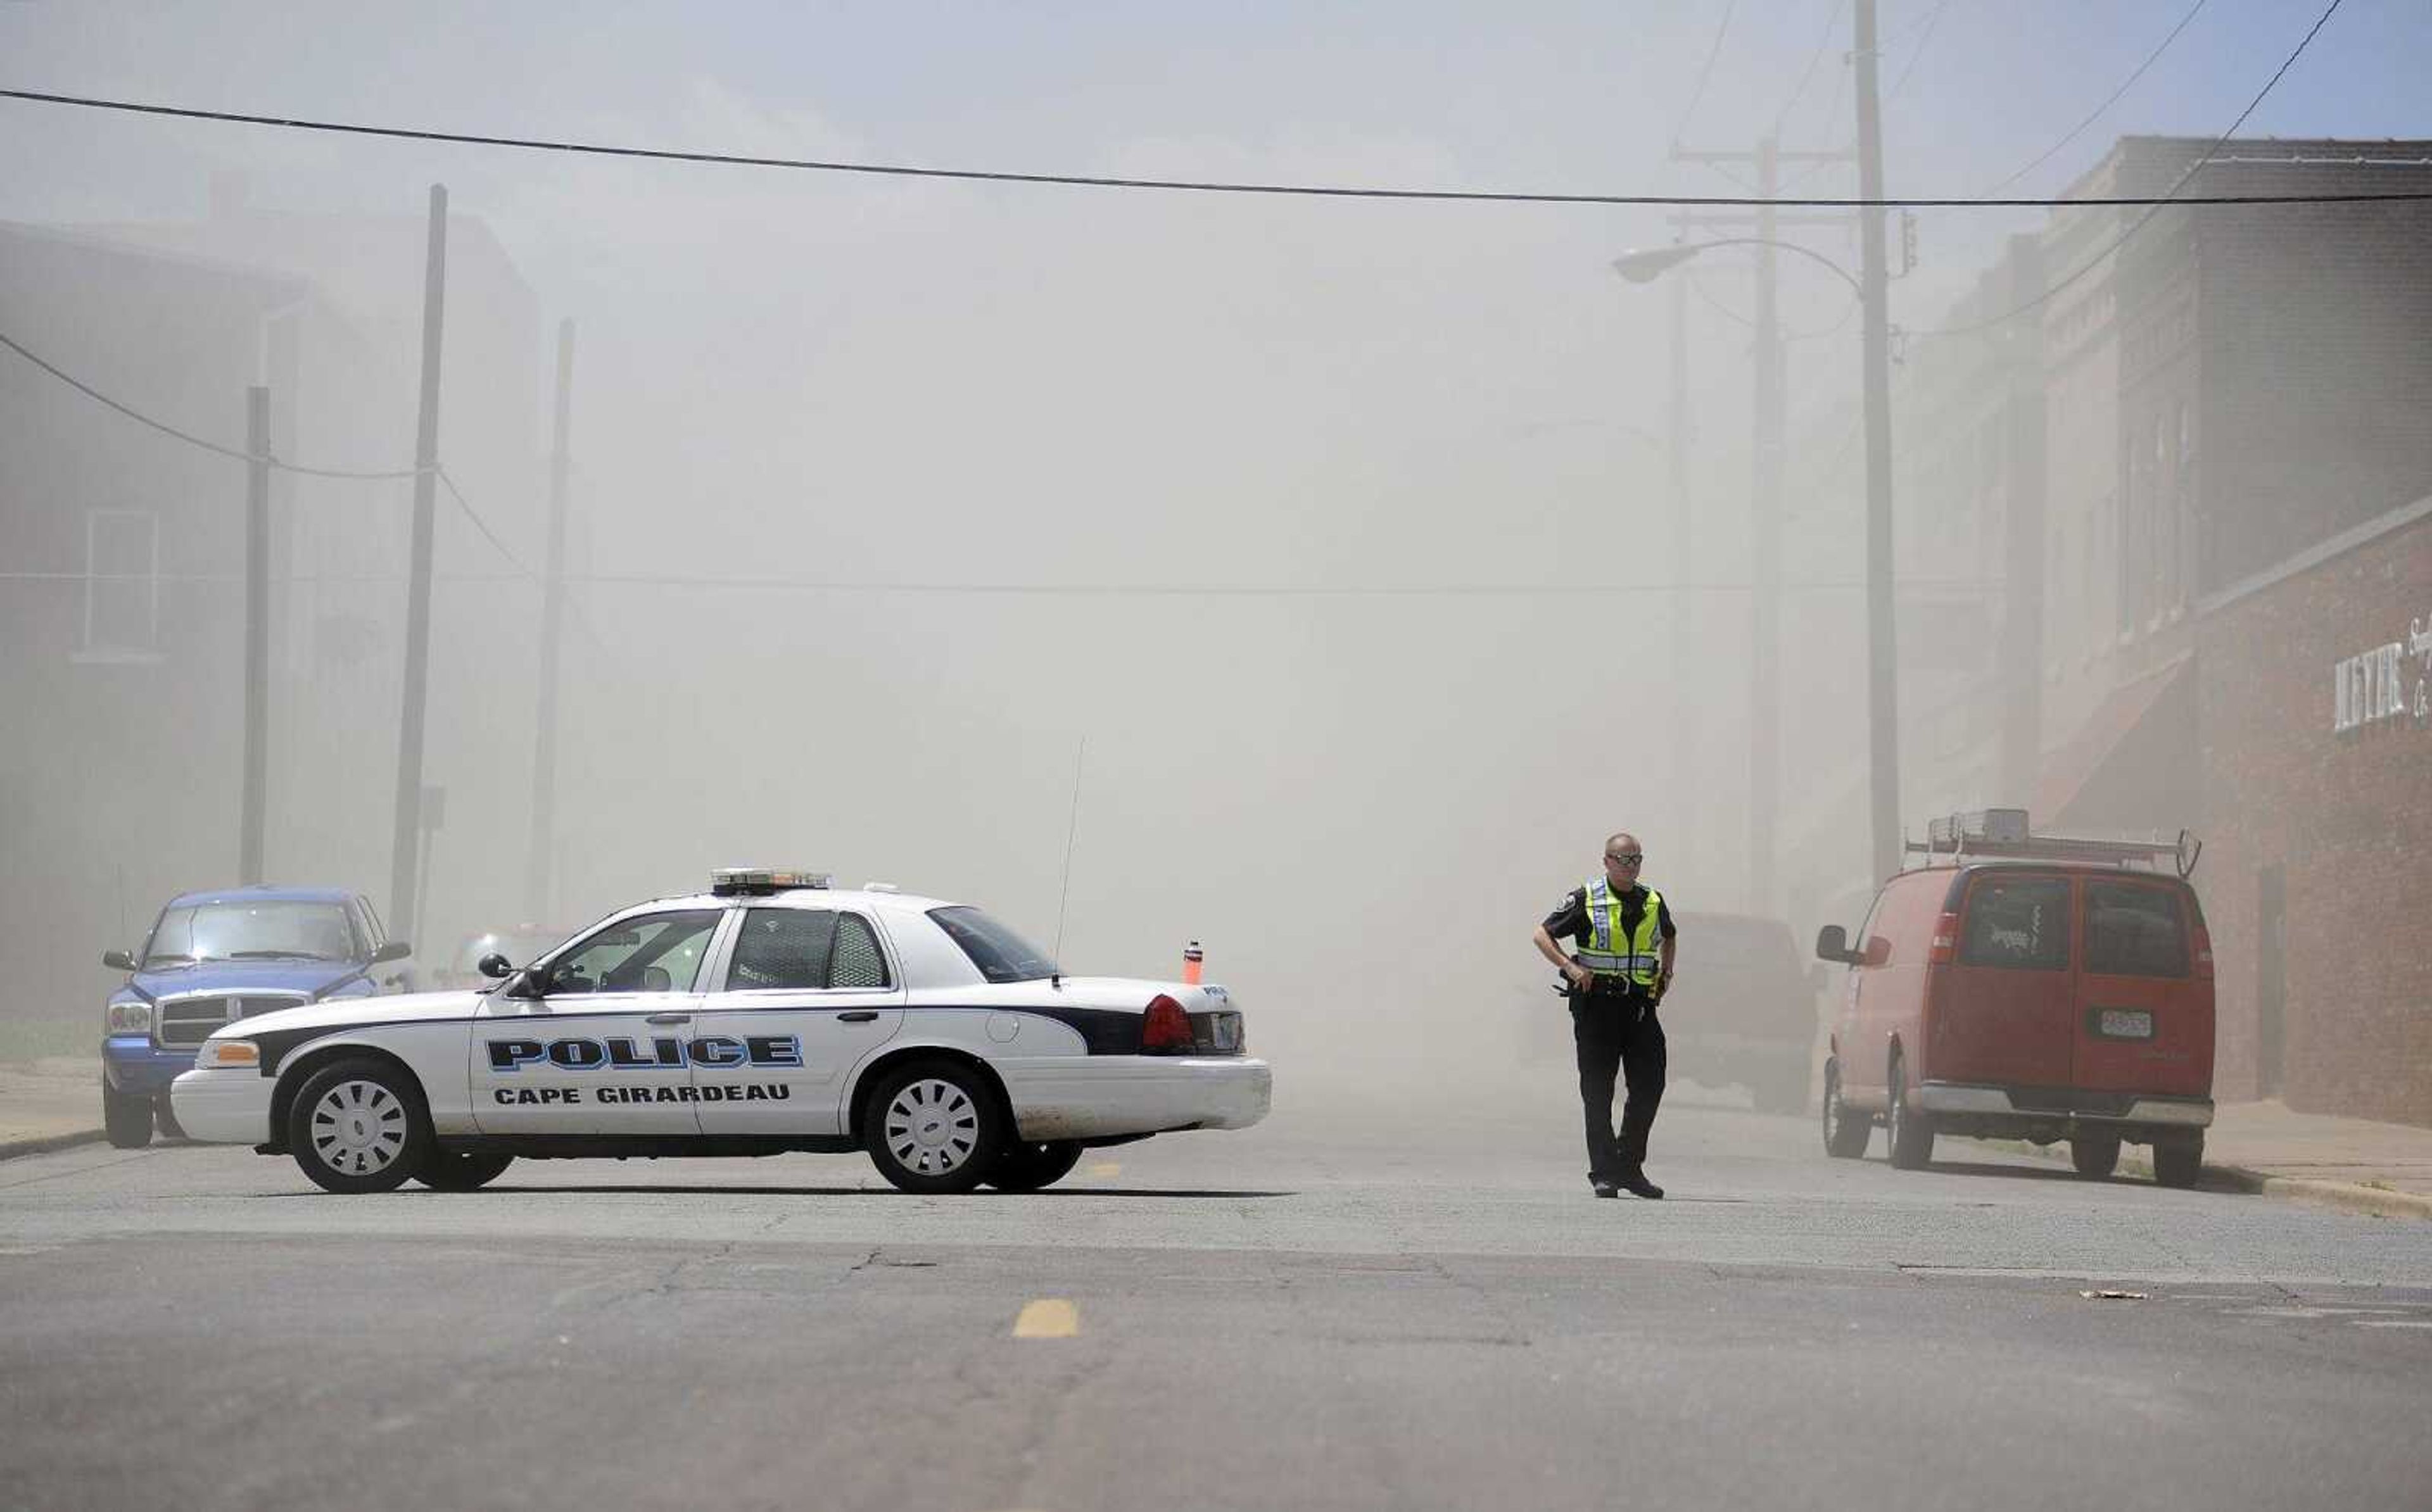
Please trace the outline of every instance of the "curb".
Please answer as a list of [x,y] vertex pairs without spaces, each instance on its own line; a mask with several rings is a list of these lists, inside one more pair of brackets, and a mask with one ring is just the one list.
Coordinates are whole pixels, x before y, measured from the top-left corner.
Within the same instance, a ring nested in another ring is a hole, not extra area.
[[2274,1176],[2244,1168],[2207,1163],[2204,1168],[2205,1174],[2221,1176],[2237,1189],[2251,1194],[2310,1203],[2367,1217],[2394,1217],[2432,1220],[2432,1195],[2315,1179]]
[[58,1134],[5,1140],[0,1140],[0,1160],[55,1151],[102,1140],[107,1136],[99,1127]]

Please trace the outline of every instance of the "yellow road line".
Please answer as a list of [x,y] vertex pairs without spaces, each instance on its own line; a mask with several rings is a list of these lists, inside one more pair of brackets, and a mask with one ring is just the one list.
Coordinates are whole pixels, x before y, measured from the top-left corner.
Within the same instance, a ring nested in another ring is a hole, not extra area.
[[1013,1330],[1013,1336],[1019,1338],[1055,1338],[1074,1336],[1078,1331],[1078,1311],[1072,1302],[1059,1299],[1039,1299],[1026,1303],[1019,1315]]
[[1092,1164],[1086,1168],[1085,1174],[1092,1179],[1102,1180],[1110,1179],[1120,1174],[1122,1168],[1119,1163],[1111,1161],[1105,1161]]

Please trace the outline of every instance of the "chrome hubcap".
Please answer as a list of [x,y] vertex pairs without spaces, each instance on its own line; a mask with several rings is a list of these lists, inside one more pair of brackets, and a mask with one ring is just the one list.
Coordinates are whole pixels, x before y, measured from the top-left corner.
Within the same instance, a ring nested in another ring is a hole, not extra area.
[[955,1171],[971,1160],[978,1146],[978,1107],[960,1086],[940,1079],[929,1078],[907,1084],[889,1103],[883,1119],[884,1143],[895,1159],[907,1170],[922,1176],[940,1176]]
[[313,1107],[311,1122],[311,1138],[315,1154],[330,1169],[345,1175],[369,1175],[384,1170],[397,1161],[404,1148],[408,1124],[404,1105],[385,1085],[367,1080],[348,1080],[329,1089]]

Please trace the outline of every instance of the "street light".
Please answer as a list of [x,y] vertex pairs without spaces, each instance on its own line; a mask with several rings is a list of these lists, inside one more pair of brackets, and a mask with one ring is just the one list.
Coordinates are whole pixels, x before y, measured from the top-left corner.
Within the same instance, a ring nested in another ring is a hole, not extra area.
[[1866,338],[1862,355],[1862,387],[1867,446],[1867,571],[1870,835],[1874,875],[1879,879],[1898,870],[1901,861],[1898,802],[1897,699],[1892,576],[1888,378],[1883,356],[1887,344],[1887,320],[1880,271],[1870,260],[1865,283],[1830,259],[1796,243],[1763,237],[1731,237],[1626,253],[1613,261],[1613,270],[1629,282],[1645,284],[1710,248],[1751,244],[1794,253],[1832,272],[1853,290],[1865,308]]

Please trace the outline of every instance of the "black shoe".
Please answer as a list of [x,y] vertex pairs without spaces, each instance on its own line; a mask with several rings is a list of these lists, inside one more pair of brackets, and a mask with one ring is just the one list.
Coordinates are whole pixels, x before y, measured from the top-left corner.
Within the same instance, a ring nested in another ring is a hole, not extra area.
[[1618,1189],[1613,1183],[1599,1181],[1593,1184],[1594,1195],[1599,1199],[1613,1199],[1618,1197]]
[[1662,1200],[1664,1195],[1664,1189],[1651,1182],[1641,1172],[1633,1172],[1623,1175],[1617,1185],[1643,1199],[1651,1200]]

